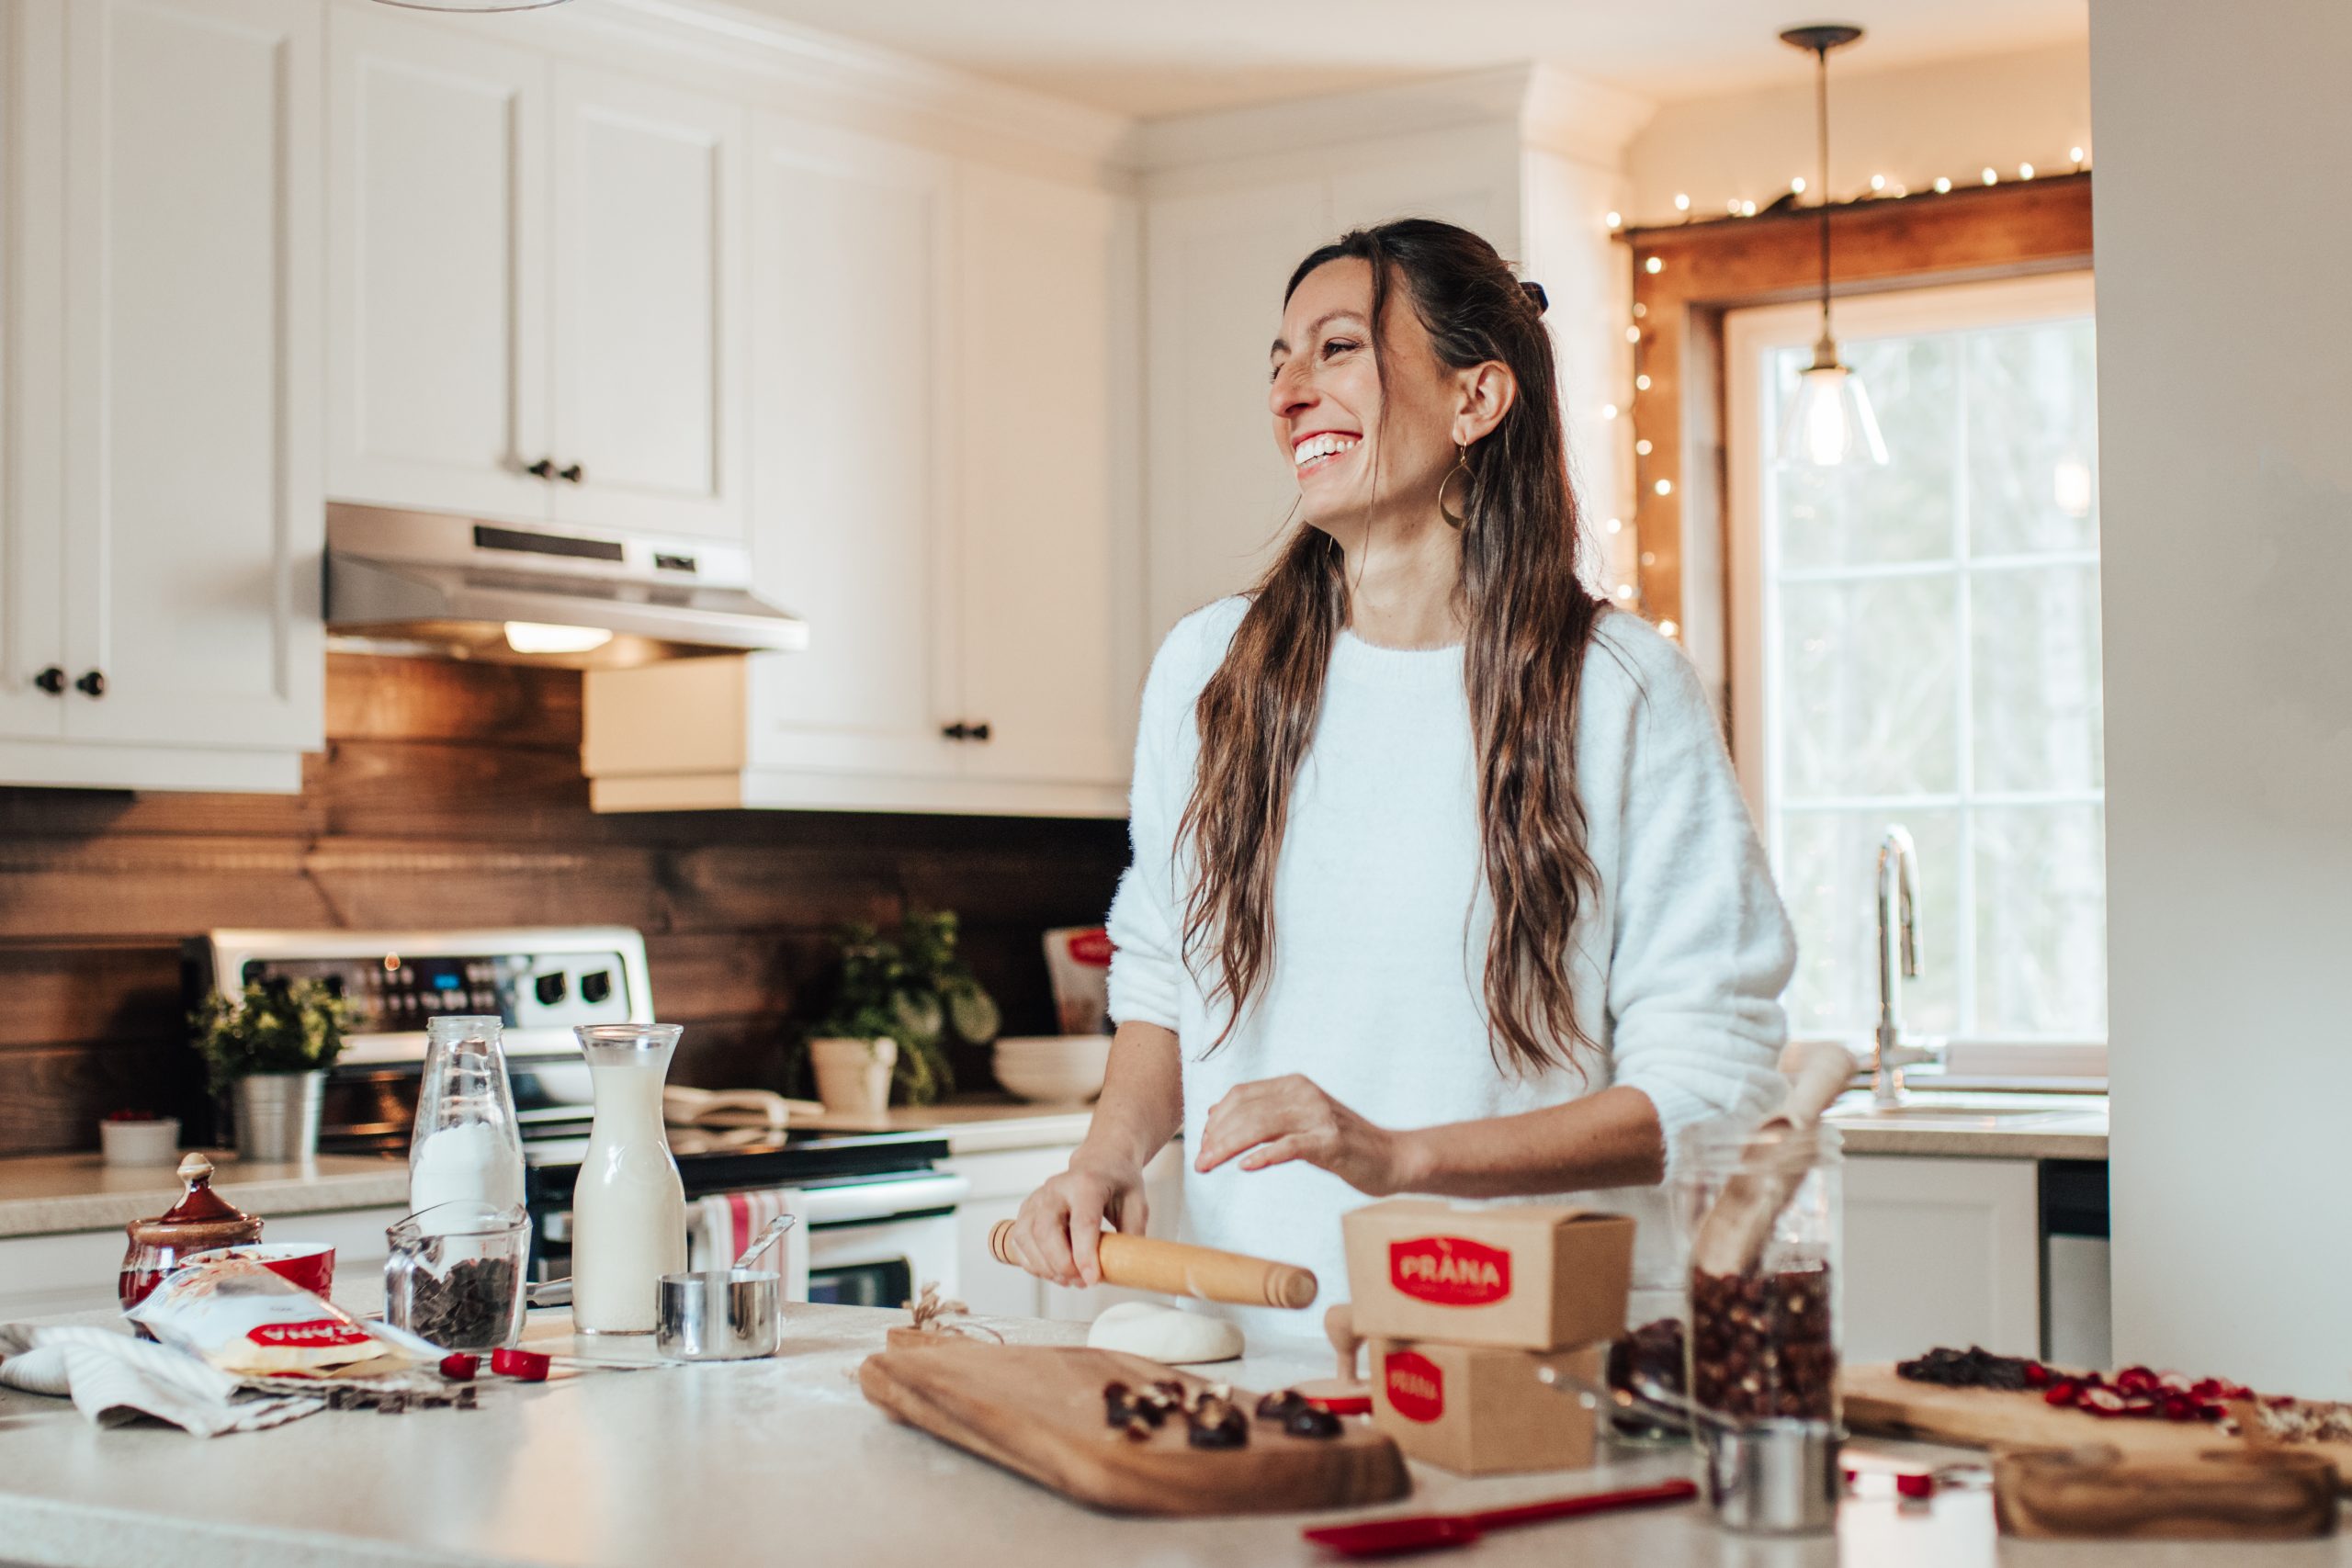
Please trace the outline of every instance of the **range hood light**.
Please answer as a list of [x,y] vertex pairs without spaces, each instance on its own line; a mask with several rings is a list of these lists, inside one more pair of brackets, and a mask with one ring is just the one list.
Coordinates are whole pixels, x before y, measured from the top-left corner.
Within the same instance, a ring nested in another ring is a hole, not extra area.
[[614,633],[610,629],[512,620],[503,623],[504,637],[509,649],[519,654],[554,654],[582,653],[600,649],[612,639]]

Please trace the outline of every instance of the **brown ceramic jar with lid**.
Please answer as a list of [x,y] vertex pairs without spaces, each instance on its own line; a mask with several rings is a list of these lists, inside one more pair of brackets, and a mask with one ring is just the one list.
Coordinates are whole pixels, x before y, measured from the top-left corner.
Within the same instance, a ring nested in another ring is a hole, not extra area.
[[264,1221],[241,1212],[209,1189],[215,1168],[202,1153],[189,1152],[176,1169],[187,1189],[179,1201],[159,1217],[132,1221],[126,1226],[130,1243],[119,1281],[119,1297],[125,1311],[145,1297],[166,1272],[189,1255],[210,1248],[254,1244],[260,1240]]

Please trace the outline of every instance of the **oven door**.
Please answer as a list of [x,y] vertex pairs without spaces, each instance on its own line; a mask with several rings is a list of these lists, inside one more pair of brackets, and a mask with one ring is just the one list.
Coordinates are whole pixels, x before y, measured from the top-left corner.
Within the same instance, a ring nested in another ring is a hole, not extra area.
[[926,1174],[807,1189],[800,1194],[807,1232],[807,1277],[786,1281],[791,1299],[839,1304],[897,1308],[915,1299],[924,1284],[935,1283],[949,1297],[957,1293],[958,1237],[956,1207],[970,1188],[962,1176]]

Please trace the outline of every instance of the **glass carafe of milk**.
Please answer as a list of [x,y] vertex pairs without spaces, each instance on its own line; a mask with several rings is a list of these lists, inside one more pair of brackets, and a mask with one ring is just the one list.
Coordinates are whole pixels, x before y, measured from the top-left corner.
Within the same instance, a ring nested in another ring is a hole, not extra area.
[[580,1333],[649,1334],[655,1329],[660,1276],[686,1268],[686,1221],[683,1185],[664,1134],[662,1089],[682,1028],[672,1024],[582,1025],[575,1029],[592,1075],[594,1124],[574,1191],[572,1226],[573,1325]]

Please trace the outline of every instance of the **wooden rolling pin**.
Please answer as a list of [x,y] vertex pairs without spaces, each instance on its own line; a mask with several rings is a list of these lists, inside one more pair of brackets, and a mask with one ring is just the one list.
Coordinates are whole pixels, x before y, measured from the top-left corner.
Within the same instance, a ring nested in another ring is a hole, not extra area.
[[[1121,1287],[1235,1304],[1304,1309],[1318,1295],[1318,1281],[1312,1270],[1245,1255],[1106,1231],[1097,1246],[1102,1282]],[[1023,1266],[1012,1247],[1013,1220],[1001,1221],[990,1231],[989,1250],[997,1261],[1017,1267]]]

